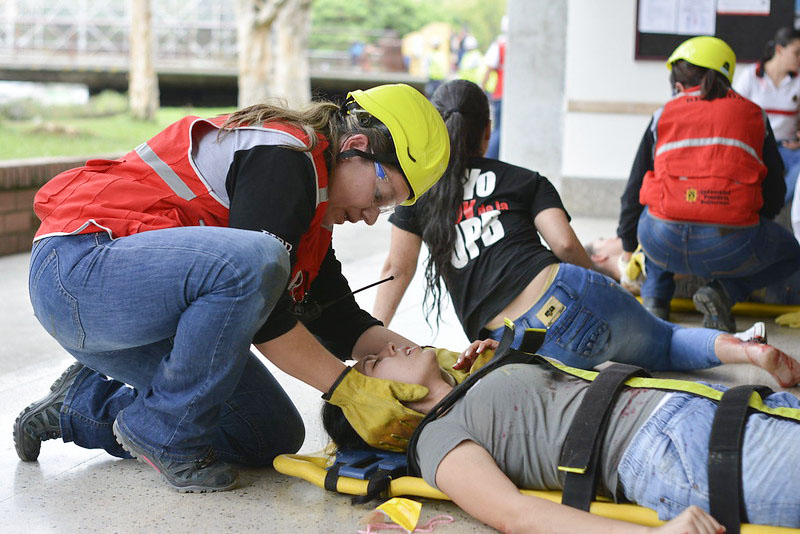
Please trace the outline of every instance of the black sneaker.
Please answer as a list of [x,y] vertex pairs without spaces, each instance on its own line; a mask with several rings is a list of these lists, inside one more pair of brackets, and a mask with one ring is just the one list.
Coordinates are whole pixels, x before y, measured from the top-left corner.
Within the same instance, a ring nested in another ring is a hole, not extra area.
[[13,435],[16,451],[20,459],[24,461],[34,461],[38,458],[42,441],[61,438],[60,419],[60,411],[69,388],[73,384],[78,373],[84,368],[83,364],[76,362],[66,369],[58,379],[51,385],[49,394],[30,405],[22,411],[15,421]]
[[209,492],[224,491],[234,488],[238,478],[238,472],[225,462],[216,459],[213,450],[203,459],[186,462],[179,462],[167,460],[162,460],[140,447],[122,431],[116,418],[112,428],[117,441],[123,448],[140,461],[149,465],[163,476],[168,485],[180,492]]
[[736,331],[736,323],[731,311],[732,306],[729,302],[724,290],[719,284],[713,282],[696,291],[692,299],[696,309],[704,315],[703,324],[704,327],[732,333]]
[[655,316],[666,321],[669,321],[669,302],[653,297],[642,297],[642,304],[645,309]]

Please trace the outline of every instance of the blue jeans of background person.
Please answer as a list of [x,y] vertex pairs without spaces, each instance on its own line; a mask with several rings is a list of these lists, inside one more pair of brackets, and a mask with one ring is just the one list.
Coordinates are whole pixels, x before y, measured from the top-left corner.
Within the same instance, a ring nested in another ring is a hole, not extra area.
[[114,420],[152,454],[170,461],[187,461],[204,457],[212,445],[224,460],[265,466],[275,454],[298,449],[303,439],[303,423],[284,391],[249,350],[253,335],[264,322],[286,285],[289,272],[288,252],[276,239],[263,233],[226,228],[194,227],[150,231],[112,240],[104,233],[46,238],[36,243],[32,252],[29,287],[33,308],[41,324],[67,351],[86,366],[67,393],[61,417],[62,438],[88,448],[102,448],[117,456],[125,456],[110,430]]
[[[587,369],[609,360],[636,365],[652,370],[688,370],[712,367],[721,364],[714,351],[714,343],[720,332],[702,328],[684,328],[659,319],[645,310],[633,296],[609,277],[571,264],[562,263],[552,284],[530,310],[515,320],[515,338],[513,346],[518,347],[526,328],[543,328],[545,324],[536,316],[540,309],[553,297],[565,307],[561,314],[547,329],[544,342],[538,353],[555,358],[568,365]],[[491,331],[491,337],[497,340],[501,338],[504,328]]]
[[[683,393],[675,393],[639,430],[622,456],[618,470],[620,487],[627,499],[657,511],[661,520],[671,519],[689,506],[696,505],[709,512],[708,479],[708,442],[716,406],[711,400]],[[758,413],[748,417],[743,443],[742,468],[743,490],[746,512],[750,523],[800,528],[800,424]],[[800,408],[800,401],[790,393],[780,392],[769,396],[765,401],[768,406]]]
[[800,171],[800,149],[790,149],[779,143],[778,149],[784,164],[785,169],[785,173],[784,177],[787,191],[786,190],[785,203],[787,205],[792,202],[794,192]]
[[641,296],[670,301],[674,290],[673,273],[690,274],[716,280],[725,288],[731,303],[742,301],[753,291],[787,278],[800,267],[800,245],[789,231],[771,220],[762,218],[759,224],[751,227],[735,228],[667,221],[654,217],[645,209],[638,222],[638,239],[645,253],[647,275],[641,289]]
[[491,99],[490,101],[492,108],[492,129],[487,150],[485,157],[495,159],[499,159],[500,141],[502,114],[502,99]]

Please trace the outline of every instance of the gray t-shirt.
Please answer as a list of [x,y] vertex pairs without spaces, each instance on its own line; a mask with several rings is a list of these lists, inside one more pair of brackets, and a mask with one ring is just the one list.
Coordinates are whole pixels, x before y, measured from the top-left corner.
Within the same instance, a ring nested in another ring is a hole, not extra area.
[[[590,383],[537,365],[509,364],[489,373],[481,379],[442,417],[428,424],[421,433],[417,447],[417,457],[422,477],[435,488],[435,476],[439,464],[446,454],[464,440],[475,441],[488,451],[500,469],[520,488],[539,490],[550,489],[563,489],[564,475],[557,467],[564,439]],[[619,462],[633,436],[654,410],[666,393],[657,390],[624,388],[612,412],[603,446],[599,494],[615,498],[617,484],[617,470]]]

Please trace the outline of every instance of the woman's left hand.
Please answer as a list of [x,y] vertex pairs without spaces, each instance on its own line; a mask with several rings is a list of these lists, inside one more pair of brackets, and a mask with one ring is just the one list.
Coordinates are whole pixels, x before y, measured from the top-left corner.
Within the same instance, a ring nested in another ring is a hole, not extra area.
[[460,370],[469,369],[480,354],[481,354],[486,350],[494,350],[499,346],[499,342],[493,339],[486,339],[484,340],[475,341],[469,345],[469,347],[459,355],[457,362],[453,365],[453,369]]
[[720,524],[709,514],[696,506],[691,506],[680,514],[660,527],[649,529],[654,534],[724,534],[725,528]]

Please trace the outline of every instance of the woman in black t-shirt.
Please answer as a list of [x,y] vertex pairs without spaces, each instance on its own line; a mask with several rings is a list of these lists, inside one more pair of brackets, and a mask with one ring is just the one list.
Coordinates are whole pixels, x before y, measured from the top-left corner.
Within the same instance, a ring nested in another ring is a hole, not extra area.
[[[547,328],[547,334],[540,352],[572,366],[590,368],[609,360],[634,364],[653,370],[688,370],[712,367],[724,363],[752,363],[769,371],[783,387],[800,382],[800,364],[777,349],[768,350],[717,330],[679,327],[650,315],[630,294],[610,278],[590,270],[591,262],[569,224],[569,218],[556,191],[547,179],[534,172],[480,156],[486,148],[491,126],[487,99],[478,85],[459,79],[441,86],[431,99],[445,120],[451,142],[451,161],[444,176],[417,205],[398,208],[390,219],[393,224],[390,252],[383,269],[385,275],[395,275],[395,280],[380,287],[373,314],[388,325],[414,273],[423,240],[431,251],[425,267],[426,288],[425,301],[428,314],[435,311],[439,320],[443,281],[470,341],[489,336],[499,340],[505,317],[514,319],[518,344],[526,328]],[[467,354],[455,367],[469,367],[471,354]],[[540,242],[537,233],[542,235],[549,249]]]

